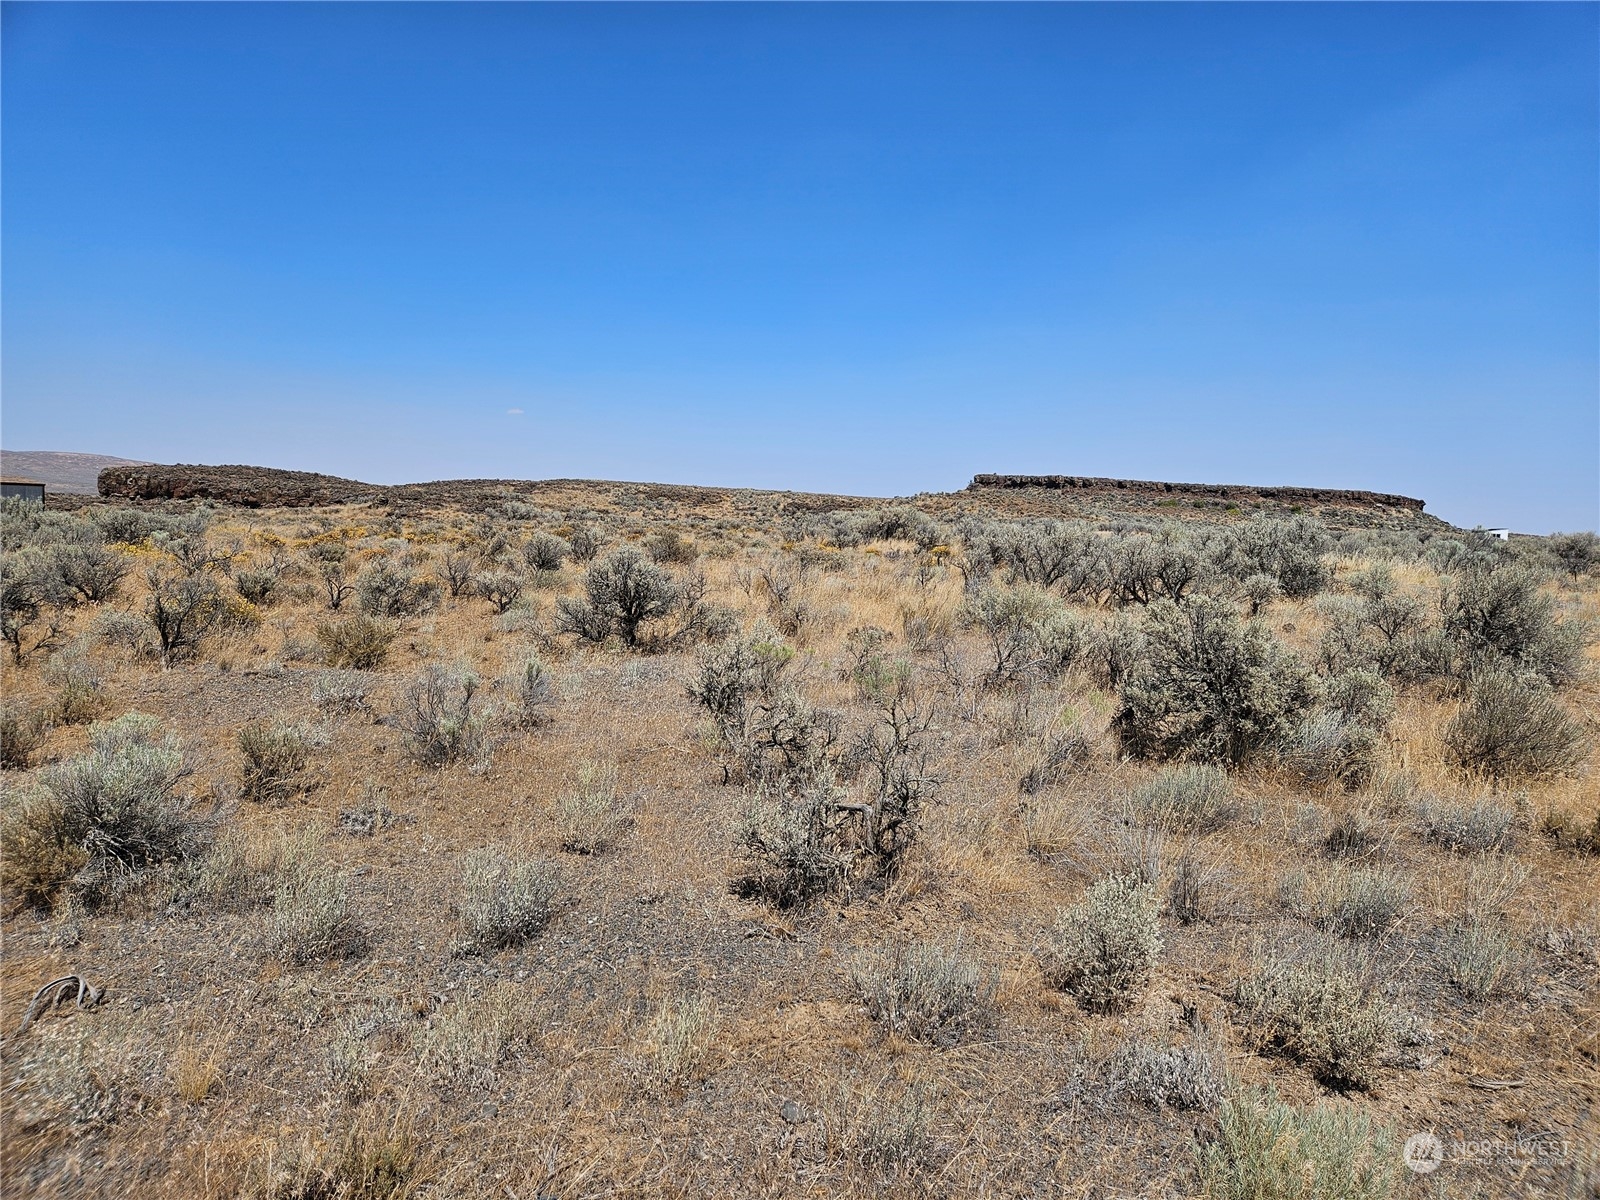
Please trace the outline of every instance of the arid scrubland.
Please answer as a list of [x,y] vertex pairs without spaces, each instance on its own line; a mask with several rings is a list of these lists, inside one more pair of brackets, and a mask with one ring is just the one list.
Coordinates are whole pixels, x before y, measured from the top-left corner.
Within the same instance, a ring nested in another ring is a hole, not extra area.
[[[472,509],[383,502],[289,509],[89,503],[73,511],[4,510],[4,805],[3,1186],[8,1195],[227,1197],[971,1196],[1466,1197],[1600,1195],[1600,655],[1600,547],[1582,535],[1501,543],[1414,522],[1339,529],[1285,509],[1163,508],[1078,521],[996,515],[968,502],[808,511],[770,493],[703,507],[614,487],[574,485],[536,505],[512,494]],[[1436,1172],[1408,1171],[1400,1145],[1425,1130],[1445,1146]]]

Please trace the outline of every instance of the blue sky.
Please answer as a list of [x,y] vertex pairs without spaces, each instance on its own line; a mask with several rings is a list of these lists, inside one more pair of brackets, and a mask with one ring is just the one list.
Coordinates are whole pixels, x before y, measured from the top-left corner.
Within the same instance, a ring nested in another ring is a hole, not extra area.
[[383,482],[466,476],[619,478],[888,494],[959,488],[976,471],[1038,471],[1184,480],[1367,487],[1419,495],[1446,519],[1540,531],[1600,524],[1599,7],[1593,4],[1014,5],[4,4],[3,437],[8,448],[81,450],[163,461],[242,462],[318,470]]

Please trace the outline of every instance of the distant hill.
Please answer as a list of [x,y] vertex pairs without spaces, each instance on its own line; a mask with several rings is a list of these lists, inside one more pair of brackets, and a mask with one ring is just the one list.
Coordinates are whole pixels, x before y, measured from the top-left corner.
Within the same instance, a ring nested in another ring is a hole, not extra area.
[[47,493],[60,493],[96,495],[99,471],[110,466],[141,465],[141,460],[94,454],[50,451],[22,451],[0,450],[0,472],[7,476],[22,476],[45,483]]
[[557,509],[681,509],[730,518],[754,509],[800,512],[847,510],[882,504],[910,503],[943,520],[962,516],[1079,518],[1097,521],[1195,519],[1224,522],[1305,512],[1334,529],[1373,527],[1439,532],[1452,527],[1425,512],[1422,500],[1384,493],[1302,487],[1190,484],[1067,476],[980,475],[963,491],[893,499],[666,484],[564,479],[532,480],[451,480],[399,485],[377,485],[321,474],[239,465],[141,464],[107,468],[99,477],[99,494],[131,501],[204,500],[248,507],[284,508],[363,503],[377,504],[398,515],[443,507],[488,513],[512,502]]

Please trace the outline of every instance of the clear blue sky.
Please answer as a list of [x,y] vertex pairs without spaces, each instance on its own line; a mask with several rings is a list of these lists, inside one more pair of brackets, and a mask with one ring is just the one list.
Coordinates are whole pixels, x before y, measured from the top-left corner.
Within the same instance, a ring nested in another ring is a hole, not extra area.
[[380,482],[463,476],[582,476],[897,494],[961,487],[975,471],[1061,472],[1186,480],[1368,487],[1420,495],[1446,519],[1534,530],[1595,526],[1600,515],[1600,220],[1597,100],[1600,8],[1593,4],[873,5],[4,4],[3,437],[8,448],[82,450],[163,461],[244,462],[325,471]]

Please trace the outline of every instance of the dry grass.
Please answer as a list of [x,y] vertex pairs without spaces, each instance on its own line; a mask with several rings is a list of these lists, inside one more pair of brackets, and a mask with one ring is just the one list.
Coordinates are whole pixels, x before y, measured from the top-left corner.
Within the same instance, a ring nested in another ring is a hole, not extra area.
[[[965,594],[955,557],[892,538],[841,548],[807,532],[799,500],[566,483],[507,497],[493,515],[412,504],[217,511],[209,539],[241,546],[240,570],[288,562],[260,620],[219,627],[169,670],[142,647],[145,564],[174,569],[166,552],[142,545],[118,599],[65,613],[75,679],[94,677],[99,720],[144,711],[181,738],[193,771],[177,789],[190,815],[218,831],[214,848],[87,885],[87,851],[17,822],[52,769],[87,754],[89,729],[47,717],[27,726],[3,781],[8,883],[57,908],[9,911],[0,1010],[0,1190],[17,1195],[563,1197],[1254,1194],[1242,1159],[1263,1145],[1307,1197],[1351,1161],[1372,1166],[1375,1197],[1393,1157],[1382,1138],[1432,1126],[1487,1140],[1547,1127],[1581,1146],[1592,1116],[1600,965],[1592,951],[1600,686],[1591,675],[1557,694],[1586,737],[1580,770],[1490,785],[1455,766],[1446,732],[1460,702],[1448,682],[1402,683],[1370,784],[1309,783],[1265,760],[1216,777],[1117,760],[1107,730],[1119,696],[1094,663],[986,688],[987,647],[959,621]],[[891,872],[866,871],[857,808],[828,809],[854,865],[837,885],[785,910],[729,886],[750,869],[736,842],[758,789],[728,782],[688,688],[698,666],[692,646],[643,655],[554,633],[556,602],[582,593],[583,563],[542,570],[505,616],[470,591],[361,625],[355,596],[335,613],[306,557],[316,545],[342,546],[350,581],[379,559],[438,583],[443,553],[584,527],[613,549],[676,529],[716,604],[748,630],[767,620],[797,652],[785,670],[813,710],[838,718],[829,803],[872,805],[881,783],[852,750],[880,719],[852,675],[852,631],[876,626],[935,716],[926,771],[943,782]],[[1158,913],[1127,941],[1137,959],[1109,1014],[1052,988],[1035,955],[1055,921],[1106,874],[1137,876]],[[470,709],[436,705],[437,734],[482,718],[469,753],[422,754],[406,686],[433,668],[474,677]],[[1562,1194],[1570,1162],[1448,1161],[1440,1195]],[[76,970],[109,990],[104,1006],[57,1010],[20,1038],[14,1032],[34,988]],[[8,714],[49,714],[66,677],[42,654],[5,668]],[[1314,603],[1277,597],[1263,609],[1281,643],[1314,657],[1327,620]],[[1550,587],[1573,617],[1600,617],[1600,586]],[[1431,601],[1441,580],[1426,562],[1399,563],[1396,581]],[[317,733],[303,760],[258,735],[289,727]],[[1092,641],[1123,613],[1072,602]],[[957,496],[927,502],[941,522],[985,501]],[[17,845],[34,855],[39,880],[12,875]],[[1337,979],[1295,953],[1343,954]],[[1303,876],[1299,907],[1282,906],[1282,881]],[[1088,1085],[1096,1062],[1123,1088]],[[1235,1101],[1217,1101],[1225,1061]]]

